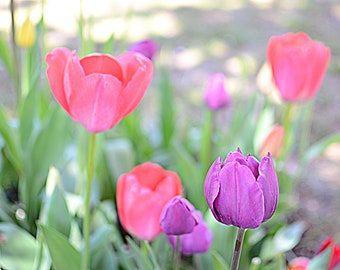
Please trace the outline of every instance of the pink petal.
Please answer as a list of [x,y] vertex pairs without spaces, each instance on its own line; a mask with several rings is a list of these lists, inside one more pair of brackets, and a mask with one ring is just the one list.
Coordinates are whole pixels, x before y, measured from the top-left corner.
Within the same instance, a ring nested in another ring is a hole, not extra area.
[[152,61],[139,53],[133,52],[127,52],[117,57],[123,70],[124,78],[124,89],[121,94],[119,98],[120,102],[118,110],[122,118],[132,112],[139,104],[152,80],[153,70]]
[[64,83],[64,75],[67,61],[70,56],[72,52],[66,48],[56,48],[50,53],[46,57],[46,61],[48,65],[47,72],[48,79],[51,89],[53,95],[59,104],[63,107],[65,111],[69,113],[69,107],[68,102],[65,96]]

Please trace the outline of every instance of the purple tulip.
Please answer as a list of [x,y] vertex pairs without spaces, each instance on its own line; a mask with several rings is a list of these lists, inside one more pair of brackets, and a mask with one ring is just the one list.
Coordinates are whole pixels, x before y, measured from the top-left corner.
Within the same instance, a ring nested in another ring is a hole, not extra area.
[[279,194],[278,180],[270,153],[259,161],[251,155],[244,156],[239,149],[237,152],[230,152],[224,163],[220,157],[213,163],[208,172],[204,185],[204,194],[207,202],[215,218],[220,222],[227,225],[233,225],[243,229],[248,228],[255,228],[272,217],[275,211],[278,201],[278,192]]
[[158,47],[157,43],[150,39],[147,39],[142,41],[130,44],[128,50],[131,51],[138,52],[142,54],[151,60],[152,60],[154,56],[158,49]]
[[211,75],[209,79],[205,90],[204,99],[207,106],[212,110],[217,110],[224,107],[228,107],[229,106],[231,102],[231,98],[229,94],[227,92],[225,86],[225,78],[224,74],[220,73],[216,73],[218,74]]
[[168,240],[173,248],[176,249],[177,243],[177,237],[180,237],[180,252],[185,255],[188,255],[200,253],[204,253],[208,251],[213,240],[213,235],[212,233],[204,222],[201,213],[195,210],[193,214],[198,222],[191,233],[185,234],[179,236],[169,235],[167,236]]
[[188,201],[186,199],[179,196],[177,196],[172,199],[164,206],[160,219],[160,224],[162,229],[165,234],[170,235],[180,235],[184,234],[191,233],[198,222],[193,214],[195,210],[194,206]]

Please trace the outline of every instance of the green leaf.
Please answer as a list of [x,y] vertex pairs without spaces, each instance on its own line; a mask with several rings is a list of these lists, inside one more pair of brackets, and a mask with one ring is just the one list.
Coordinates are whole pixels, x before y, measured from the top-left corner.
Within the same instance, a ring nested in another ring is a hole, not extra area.
[[114,34],[112,34],[109,39],[105,42],[102,50],[102,53],[107,54],[112,54],[112,52],[115,40]]
[[41,225],[39,227],[41,228],[51,256],[54,269],[59,270],[79,270],[81,265],[81,256],[80,252],[73,247],[65,236],[49,226]]
[[127,238],[127,241],[133,252],[135,256],[135,260],[140,269],[149,270],[147,269],[152,270],[154,269],[152,264],[148,258],[141,250],[137,245],[131,238]]
[[254,143],[254,149],[255,153],[259,153],[259,149],[261,146],[263,142],[274,123],[274,113],[272,107],[267,107],[263,108],[257,124],[254,136],[254,140],[253,145]]
[[214,267],[213,269],[218,270],[228,270],[230,269],[227,263],[221,255],[215,250],[214,249],[211,253],[213,259],[213,263]]
[[308,270],[316,270],[327,269],[330,261],[332,251],[332,247],[329,247],[326,249],[321,253],[316,256],[312,259],[311,260],[308,267]]
[[22,270],[33,269],[34,262],[37,255],[39,246],[35,239],[27,232],[13,224],[7,223],[0,223],[0,232],[1,238],[4,238],[4,242],[0,244],[0,268],[9,269]]
[[9,74],[13,79],[13,61],[11,52],[8,45],[7,44],[2,35],[0,35],[0,58],[7,70]]

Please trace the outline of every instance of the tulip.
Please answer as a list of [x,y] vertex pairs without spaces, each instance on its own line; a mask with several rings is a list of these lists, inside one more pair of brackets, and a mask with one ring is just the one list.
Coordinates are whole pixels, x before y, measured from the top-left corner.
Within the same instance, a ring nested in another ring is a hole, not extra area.
[[225,86],[225,76],[221,73],[216,73],[218,74],[211,75],[209,79],[205,90],[204,99],[207,106],[212,110],[217,110],[221,108],[228,107],[231,102],[231,98],[227,92]]
[[289,262],[288,269],[289,270],[307,270],[310,263],[310,259],[303,257],[298,257]]
[[190,202],[185,199],[181,197],[177,196],[170,200],[165,206],[162,211],[160,222],[161,227],[164,233],[168,235],[179,235],[184,234],[191,233],[198,222],[193,214],[195,210],[194,206]]
[[132,112],[140,102],[151,81],[153,72],[152,62],[141,54],[137,53],[127,52],[115,58],[109,55],[103,54],[92,54],[80,59],[75,52],[65,48],[57,48],[47,55],[46,60],[48,66],[47,73],[53,96],[70,116],[77,122],[84,126],[87,131],[91,133],[96,133],[105,131],[113,127],[123,118]]
[[16,41],[17,45],[22,47],[24,48],[28,48],[32,47],[35,41],[36,37],[36,30],[29,17],[27,17],[23,24],[19,29],[16,36]]
[[129,51],[139,52],[140,53],[151,60],[152,60],[154,56],[158,49],[158,47],[157,43],[150,39],[148,39],[142,41],[130,44],[128,48]]
[[148,162],[137,166],[128,173],[120,176],[117,185],[117,204],[118,212],[121,223],[125,230],[143,240],[151,241],[162,232],[160,224],[160,218],[162,210],[168,201],[174,197],[181,195],[182,191],[181,181],[178,175],[174,172],[165,170],[159,165]]
[[259,161],[251,155],[244,156],[239,149],[237,152],[230,152],[223,163],[220,157],[216,159],[210,168],[206,177],[204,185],[204,193],[207,203],[216,219],[223,224],[236,226],[242,229],[253,228],[257,228],[262,223],[271,218],[275,211],[278,201],[278,180],[270,153]]
[[204,253],[208,251],[213,240],[213,235],[212,233],[204,222],[201,213],[198,211],[194,211],[193,214],[198,223],[194,228],[192,232],[187,234],[183,234],[179,236],[171,235],[167,236],[168,240],[173,248],[176,249],[177,245],[177,237],[180,237],[180,252],[185,255],[188,255],[200,253]]
[[283,127],[279,125],[274,125],[263,142],[259,150],[260,156],[265,156],[269,151],[274,158],[275,158],[279,157],[282,151],[283,144],[285,131]]
[[267,49],[267,62],[271,67],[274,81],[280,93],[283,100],[287,102],[302,101],[306,101],[312,98],[316,93],[320,86],[328,65],[330,58],[330,49],[319,42],[315,42],[305,33],[288,33],[284,35],[271,37]]
[[325,250],[326,248],[330,247],[332,248],[330,260],[328,267],[328,270],[332,269],[338,265],[340,264],[340,246],[335,243],[333,239],[329,238],[324,241],[319,249],[316,254],[318,255],[319,254]]

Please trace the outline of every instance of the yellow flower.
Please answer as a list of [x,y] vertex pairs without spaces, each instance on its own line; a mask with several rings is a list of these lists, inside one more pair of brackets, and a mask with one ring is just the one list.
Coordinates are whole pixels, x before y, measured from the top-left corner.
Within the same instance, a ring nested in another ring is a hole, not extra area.
[[16,37],[16,42],[18,46],[26,48],[33,46],[36,36],[36,31],[35,26],[34,26],[28,16],[27,18],[20,29],[18,31]]

